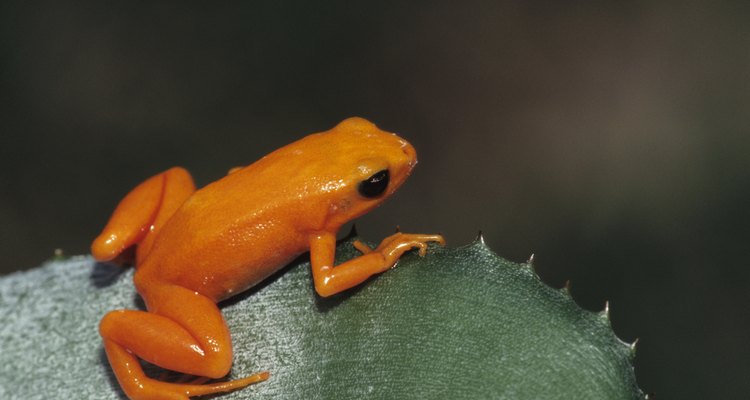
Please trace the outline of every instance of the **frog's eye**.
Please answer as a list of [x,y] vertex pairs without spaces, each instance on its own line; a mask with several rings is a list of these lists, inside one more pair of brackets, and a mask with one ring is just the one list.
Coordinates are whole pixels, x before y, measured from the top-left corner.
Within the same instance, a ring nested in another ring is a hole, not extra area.
[[382,194],[387,188],[389,181],[389,171],[386,169],[376,173],[359,183],[358,190],[361,195],[367,198],[374,198]]

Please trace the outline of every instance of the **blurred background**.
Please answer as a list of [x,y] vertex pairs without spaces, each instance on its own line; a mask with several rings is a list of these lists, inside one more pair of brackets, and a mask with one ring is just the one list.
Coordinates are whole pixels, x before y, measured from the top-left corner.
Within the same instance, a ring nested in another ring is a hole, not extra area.
[[410,140],[418,150],[421,162],[410,180],[392,200],[357,223],[362,236],[375,242],[399,225],[407,232],[444,232],[451,246],[467,245],[481,228],[489,245],[502,256],[520,262],[535,253],[537,271],[545,282],[557,288],[570,279],[574,298],[584,309],[600,310],[609,299],[614,329],[626,342],[640,338],[635,370],[641,387],[659,399],[745,398],[750,391],[750,364],[747,242],[750,237],[750,1],[600,2],[513,1],[247,2],[217,6],[123,2],[93,2],[75,7],[63,2],[3,1],[0,8],[0,267],[3,274],[40,265],[59,247],[68,255],[84,254],[122,196],[143,179],[177,164],[190,169],[200,187],[305,134],[325,130],[347,116],[360,115]]

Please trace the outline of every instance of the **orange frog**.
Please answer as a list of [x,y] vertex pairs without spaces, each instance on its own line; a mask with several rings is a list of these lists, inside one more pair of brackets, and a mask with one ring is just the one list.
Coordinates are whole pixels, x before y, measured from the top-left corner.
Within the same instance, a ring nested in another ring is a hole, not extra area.
[[227,176],[197,191],[188,172],[181,168],[174,168],[150,178],[136,187],[120,202],[103,231],[92,243],[92,254],[99,261],[113,260],[130,247],[136,245],[134,282],[149,311],[118,310],[108,313],[100,322],[100,331],[109,361],[123,390],[130,399],[179,399],[237,389],[269,378],[268,371],[232,381],[206,384],[206,378],[190,383],[170,383],[147,377],[142,370],[138,357],[166,369],[209,378],[222,378],[229,372],[232,362],[231,334],[216,303],[256,285],[304,252],[309,251],[315,290],[322,297],[330,296],[362,283],[370,276],[390,269],[406,251],[417,247],[423,256],[428,242],[445,243],[441,235],[397,233],[385,239],[373,250],[359,241],[354,245],[364,254],[334,267],[336,234],[342,225],[378,206],[404,182],[417,162],[415,149],[406,141],[361,118],[348,118],[329,131],[311,135],[277,150],[246,167],[232,169]]

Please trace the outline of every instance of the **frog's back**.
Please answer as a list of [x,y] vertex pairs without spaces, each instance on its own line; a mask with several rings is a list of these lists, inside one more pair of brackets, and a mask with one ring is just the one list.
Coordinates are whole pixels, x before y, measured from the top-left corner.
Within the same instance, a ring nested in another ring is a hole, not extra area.
[[315,143],[316,135],[310,135],[208,185],[192,194],[158,233],[152,249],[138,274],[156,276],[161,279],[200,291],[214,290],[210,281],[222,287],[218,290],[237,291],[260,281],[308,249],[308,233],[325,228],[330,193],[320,191],[330,182],[338,181],[333,168],[316,160],[325,160],[320,154],[326,149]]
[[194,193],[177,211],[158,234],[151,252],[139,273],[146,274],[156,274],[160,279],[192,289],[213,297],[222,298],[224,293],[228,294],[243,290],[262,280],[306,250],[308,241],[301,220],[320,213],[312,212],[308,215],[303,209],[311,205],[301,204],[300,199],[277,190],[271,185],[265,189],[263,175],[237,179],[238,171]]

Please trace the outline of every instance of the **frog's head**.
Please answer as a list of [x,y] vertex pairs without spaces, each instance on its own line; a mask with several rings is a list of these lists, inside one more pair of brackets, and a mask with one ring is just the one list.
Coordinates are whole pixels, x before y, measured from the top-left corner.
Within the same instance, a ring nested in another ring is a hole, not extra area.
[[310,140],[311,148],[322,152],[322,156],[315,163],[316,175],[319,179],[312,190],[317,191],[320,197],[326,199],[326,227],[336,228],[376,207],[393,194],[408,177],[417,162],[416,152],[413,146],[395,134],[383,131],[374,124],[362,118],[352,117],[343,121],[329,131],[310,136],[302,141]]

